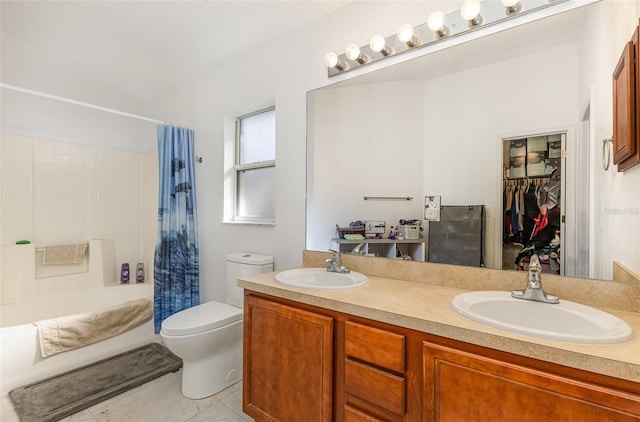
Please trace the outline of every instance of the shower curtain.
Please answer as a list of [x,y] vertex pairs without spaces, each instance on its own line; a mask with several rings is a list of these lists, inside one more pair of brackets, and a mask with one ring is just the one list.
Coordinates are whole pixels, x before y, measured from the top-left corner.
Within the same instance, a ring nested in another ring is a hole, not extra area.
[[154,260],[154,318],[155,334],[159,333],[162,321],[171,315],[182,310],[199,304],[199,261],[198,248],[193,146],[194,130],[168,125],[157,125],[159,165],[159,185],[158,232]]

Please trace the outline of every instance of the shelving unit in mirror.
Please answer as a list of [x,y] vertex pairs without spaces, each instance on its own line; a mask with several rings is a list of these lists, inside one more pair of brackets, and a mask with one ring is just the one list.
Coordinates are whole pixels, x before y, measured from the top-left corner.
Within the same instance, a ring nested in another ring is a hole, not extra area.
[[372,256],[419,261],[425,261],[425,243],[423,239],[406,239],[402,240],[392,239],[378,239],[348,240],[335,238],[331,240],[331,245],[330,249],[343,253],[352,253],[358,245],[363,244],[359,250],[361,255],[365,255]]

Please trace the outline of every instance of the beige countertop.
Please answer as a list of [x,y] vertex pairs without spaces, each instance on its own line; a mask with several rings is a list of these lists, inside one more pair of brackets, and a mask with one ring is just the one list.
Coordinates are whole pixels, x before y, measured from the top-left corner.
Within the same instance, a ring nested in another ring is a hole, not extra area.
[[558,364],[633,381],[640,382],[640,313],[636,312],[600,307],[599,308],[627,322],[634,329],[635,337],[631,341],[613,345],[590,345],[566,343],[520,335],[483,325],[460,315],[450,305],[452,299],[457,295],[471,290],[440,285],[436,283],[408,281],[369,275],[367,285],[356,289],[333,291],[298,289],[278,284],[275,280],[276,272],[240,278],[237,285],[248,290],[371,319],[436,335]]

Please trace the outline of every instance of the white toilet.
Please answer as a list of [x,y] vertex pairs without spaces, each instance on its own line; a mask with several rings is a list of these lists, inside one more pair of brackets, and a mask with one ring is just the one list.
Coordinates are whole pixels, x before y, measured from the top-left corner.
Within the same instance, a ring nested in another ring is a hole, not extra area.
[[246,253],[234,253],[227,256],[226,263],[227,303],[212,301],[179,312],[169,317],[162,322],[160,335],[165,346],[183,360],[182,393],[186,398],[199,399],[212,395],[237,382],[242,379],[243,303],[243,289],[237,287],[237,278],[273,271],[273,257]]

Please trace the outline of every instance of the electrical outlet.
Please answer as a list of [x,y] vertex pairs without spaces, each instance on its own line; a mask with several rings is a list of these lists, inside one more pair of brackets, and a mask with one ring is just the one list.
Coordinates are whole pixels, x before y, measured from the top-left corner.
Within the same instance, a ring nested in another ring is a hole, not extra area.
[[440,221],[441,196],[425,196],[425,206],[424,219],[430,221]]

